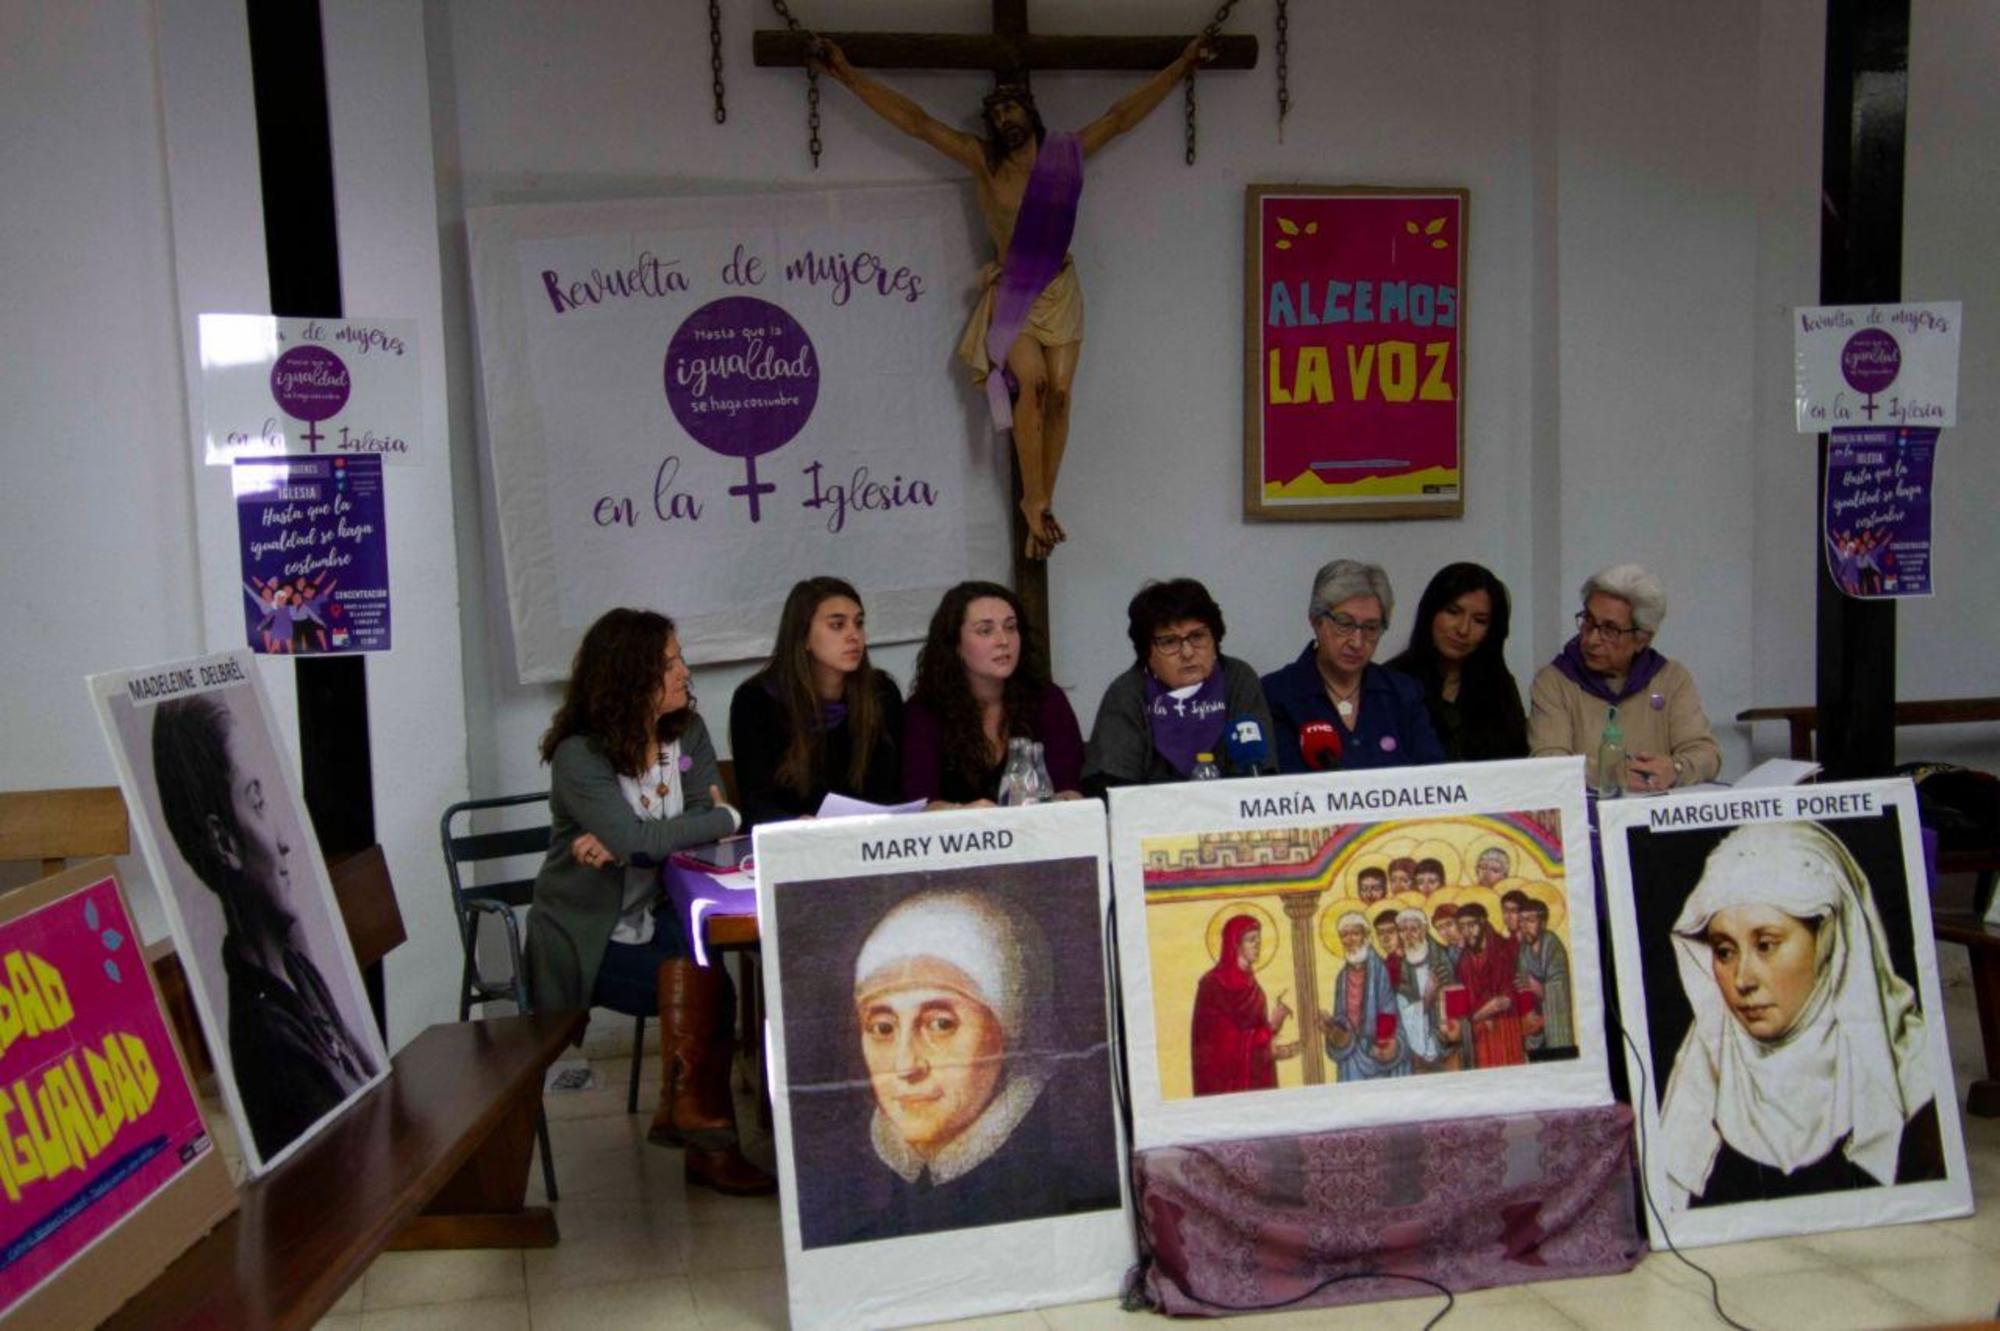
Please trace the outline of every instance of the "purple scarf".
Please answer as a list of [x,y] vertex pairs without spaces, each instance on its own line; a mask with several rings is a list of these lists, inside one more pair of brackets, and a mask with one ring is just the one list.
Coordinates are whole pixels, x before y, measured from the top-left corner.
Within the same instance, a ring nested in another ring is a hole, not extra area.
[[997,283],[984,349],[993,366],[985,383],[996,430],[1011,430],[1013,419],[1005,368],[1009,351],[1027,321],[1031,306],[1060,270],[1072,238],[1082,183],[1082,151],[1075,133],[1050,133],[1041,146],[1026,187]]
[[1218,659],[1217,666],[1191,696],[1177,699],[1149,670],[1144,674],[1147,720],[1156,751],[1184,778],[1190,773],[1198,754],[1207,752],[1221,759],[1218,750],[1227,722],[1227,705],[1225,674]]
[[1640,693],[1667,664],[1667,658],[1649,646],[1636,653],[1624,678],[1622,689],[1614,693],[1607,684],[1605,677],[1591,670],[1582,656],[1579,637],[1572,637],[1552,663],[1560,672],[1590,695],[1615,706]]

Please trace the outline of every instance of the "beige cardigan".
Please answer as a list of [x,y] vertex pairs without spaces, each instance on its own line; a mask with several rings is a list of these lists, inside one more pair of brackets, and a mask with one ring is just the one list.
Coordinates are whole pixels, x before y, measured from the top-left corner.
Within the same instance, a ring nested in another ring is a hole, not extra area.
[[[1676,760],[1677,786],[1712,780],[1721,770],[1720,752],[1689,671],[1671,659],[1643,691],[1618,705],[1618,718],[1628,753],[1667,754]],[[1534,675],[1528,731],[1531,757],[1577,755],[1585,756],[1589,783],[1595,788],[1596,751],[1611,705],[1588,694],[1551,663]],[[1664,701],[1657,709],[1650,702],[1655,695]]]

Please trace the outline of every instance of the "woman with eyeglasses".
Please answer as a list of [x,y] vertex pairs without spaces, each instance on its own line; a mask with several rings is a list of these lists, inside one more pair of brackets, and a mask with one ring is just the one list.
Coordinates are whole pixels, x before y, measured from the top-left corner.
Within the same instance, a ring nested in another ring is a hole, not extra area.
[[1409,677],[1373,664],[1373,656],[1392,615],[1394,595],[1386,572],[1377,565],[1342,559],[1329,562],[1315,574],[1307,616],[1313,639],[1292,663],[1263,678],[1262,685],[1275,725],[1276,752],[1281,769],[1287,773],[1428,764],[1443,761],[1445,756],[1428,717],[1420,684]]
[[1190,779],[1202,754],[1210,755],[1222,775],[1250,775],[1274,770],[1268,752],[1273,726],[1254,667],[1219,653],[1225,630],[1221,610],[1203,584],[1189,577],[1145,584],[1128,604],[1128,633],[1136,658],[1135,666],[1114,679],[1103,696],[1086,750],[1082,781],[1084,794],[1099,797],[1112,786],[1164,783]]
[[1685,667],[1662,656],[1650,645],[1666,611],[1666,595],[1659,580],[1637,564],[1621,564],[1602,570],[1586,580],[1581,589],[1582,608],[1575,618],[1578,631],[1552,662],[1537,673],[1531,687],[1529,738],[1531,756],[1580,755],[1586,757],[1590,787],[1597,789],[1597,752],[1613,707],[1625,741],[1625,788],[1642,794],[1710,780],[1720,771],[1721,757],[1692,677]]
[[1419,601],[1407,649],[1386,663],[1388,669],[1410,676],[1422,686],[1429,717],[1448,761],[1477,761],[1525,757],[1528,753],[1526,717],[1517,683],[1507,667],[1503,653],[1510,629],[1511,605],[1507,588],[1490,570],[1474,562],[1454,562],[1434,575]]

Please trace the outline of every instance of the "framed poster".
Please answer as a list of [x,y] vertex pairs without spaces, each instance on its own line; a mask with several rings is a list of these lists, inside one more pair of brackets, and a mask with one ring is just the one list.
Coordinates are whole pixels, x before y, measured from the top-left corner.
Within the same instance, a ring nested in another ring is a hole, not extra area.
[[311,823],[280,746],[251,653],[242,651],[91,677],[88,682],[134,825],[187,976],[190,991],[252,1175],[269,1171],[387,1074],[388,1064]]
[[763,825],[754,832],[768,1009],[773,1108],[793,1327],[894,1326],[1113,1296],[1134,1258],[1114,1086],[1103,914],[1108,901],[1102,805],[1081,801],[1032,807]]
[[27,1326],[91,1326],[102,1320],[236,1207],[236,1193],[207,1127],[111,860],[94,861],[0,896],[0,1084],[7,1149],[0,1151],[0,1320]]
[[1906,779],[1749,791],[1717,791],[1607,802],[1599,805],[1613,954],[1648,1188],[1674,1244],[1691,1246],[1969,1214],[1972,1198],[1942,1010],[1914,788]]
[[1561,758],[1114,789],[1111,834],[1135,1146],[1147,1147],[1609,1102],[1594,892],[1580,758]]
[[1253,520],[1317,520],[1462,516],[1464,464],[1464,303],[1469,192],[1461,188],[1405,189],[1362,186],[1254,185],[1247,188],[1245,230],[1244,513]]

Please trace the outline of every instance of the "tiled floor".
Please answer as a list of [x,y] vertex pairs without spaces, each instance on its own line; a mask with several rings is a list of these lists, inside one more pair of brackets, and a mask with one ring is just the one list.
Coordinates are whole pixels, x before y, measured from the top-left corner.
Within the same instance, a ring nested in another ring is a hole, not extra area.
[[[563,1197],[556,1207],[563,1239],[555,1250],[524,1253],[395,1253],[382,1256],[321,1326],[335,1328],[495,1331],[614,1331],[655,1326],[710,1329],[784,1326],[786,1301],[776,1201],[729,1199],[683,1186],[678,1153],[645,1145],[646,1116],[624,1113],[625,1059],[598,1064],[600,1089],[549,1096],[552,1138]],[[1738,1321],[1758,1329],[1916,1326],[1993,1316],[2000,1301],[2000,1120],[1965,1119],[1978,1214],[1968,1219],[1700,1249],[1690,1254],[1720,1280],[1723,1305]],[[1704,1279],[1664,1253],[1622,1276],[1545,1283],[1462,1295],[1444,1327],[1535,1330],[1578,1327],[1624,1331],[1715,1326]],[[1419,1328],[1439,1309],[1436,1298],[1239,1318],[1231,1328]],[[1155,1323],[1110,1301],[1037,1310],[951,1325],[1069,1331],[1143,1331]],[[1974,1067],[1978,1034],[1967,988],[1948,989],[1947,1014],[1961,1086]],[[641,1085],[644,1103],[656,1096],[656,1072]]]

